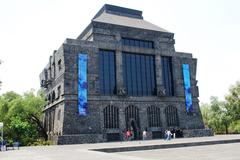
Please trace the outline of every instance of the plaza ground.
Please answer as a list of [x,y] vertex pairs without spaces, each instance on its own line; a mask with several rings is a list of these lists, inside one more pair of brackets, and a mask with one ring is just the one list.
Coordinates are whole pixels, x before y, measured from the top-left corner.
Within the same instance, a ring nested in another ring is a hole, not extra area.
[[[220,135],[218,136],[210,137],[190,138],[174,139],[170,141],[159,140],[139,141],[123,142],[105,143],[91,144],[69,145],[49,146],[27,147],[21,147],[20,150],[15,150],[0,152],[0,160],[93,160],[91,159],[103,160],[154,160],[158,159],[163,160],[216,160],[240,160],[240,142],[237,140],[240,140],[240,135]],[[179,146],[183,143],[183,146],[179,148],[170,148],[149,150],[145,150],[125,152],[106,153],[104,152],[94,151],[91,149],[114,148],[139,147],[159,145],[173,145]],[[237,141],[233,143],[219,144],[210,145],[194,146],[189,146],[186,144],[204,142],[229,141],[235,140]]]

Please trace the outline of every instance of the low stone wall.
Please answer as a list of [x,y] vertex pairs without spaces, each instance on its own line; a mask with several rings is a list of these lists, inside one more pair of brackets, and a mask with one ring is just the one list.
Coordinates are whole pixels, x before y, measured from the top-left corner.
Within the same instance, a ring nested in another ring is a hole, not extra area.
[[[71,135],[67,135],[57,136],[52,136],[51,139],[54,143],[55,144],[61,145],[66,144],[78,144],[91,143],[95,143],[106,142],[106,137],[104,138],[103,134],[75,134]],[[190,129],[188,130],[183,130],[183,136],[186,137],[197,137],[212,136],[214,135],[212,130],[210,129]]]
[[213,136],[214,134],[212,130],[210,129],[190,129],[186,130],[183,130],[183,136],[186,137],[200,137],[209,136]]
[[73,135],[66,135],[58,136],[54,136],[52,139],[54,143],[59,145],[66,144],[75,144],[92,143],[96,143],[103,142],[104,140],[103,135],[101,134],[75,134]]

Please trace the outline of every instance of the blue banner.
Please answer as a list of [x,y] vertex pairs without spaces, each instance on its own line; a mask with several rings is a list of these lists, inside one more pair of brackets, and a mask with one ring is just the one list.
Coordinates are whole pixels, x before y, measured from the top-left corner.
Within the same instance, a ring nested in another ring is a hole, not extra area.
[[189,112],[187,113],[192,112],[192,100],[191,89],[190,78],[189,65],[187,64],[182,64],[183,73],[184,85],[185,98],[186,104],[186,111]]
[[78,57],[78,105],[79,115],[81,115],[86,116],[87,114],[88,109],[87,94],[87,87],[88,89],[87,82],[87,54],[79,54]]

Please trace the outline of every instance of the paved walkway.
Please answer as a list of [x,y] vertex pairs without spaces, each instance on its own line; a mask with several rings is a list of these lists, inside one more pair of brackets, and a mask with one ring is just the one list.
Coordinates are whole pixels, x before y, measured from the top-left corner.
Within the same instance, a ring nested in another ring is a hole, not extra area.
[[158,140],[141,141],[121,142],[107,143],[89,144],[73,145],[51,146],[27,147],[22,147],[18,150],[0,152],[0,160],[93,160],[91,159],[103,160],[154,160],[158,159],[163,160],[221,160],[240,160],[240,143],[224,144],[190,147],[176,148],[162,149],[142,151],[120,152],[116,153],[106,153],[88,150],[90,149],[105,148],[121,147],[144,146],[148,145],[171,144],[186,143],[193,142],[212,141],[221,140],[240,139],[240,135],[223,135],[221,136],[193,138],[174,139],[170,141]]

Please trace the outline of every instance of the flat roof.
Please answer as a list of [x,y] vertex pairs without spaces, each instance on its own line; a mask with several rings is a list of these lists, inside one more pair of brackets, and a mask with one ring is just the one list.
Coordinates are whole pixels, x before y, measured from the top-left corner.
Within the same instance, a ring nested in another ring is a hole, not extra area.
[[118,15],[105,12],[102,12],[102,13],[93,19],[92,21],[97,22],[112,24],[117,25],[129,27],[131,27],[150,30],[164,32],[172,33],[160,27],[142,19],[130,17]]

